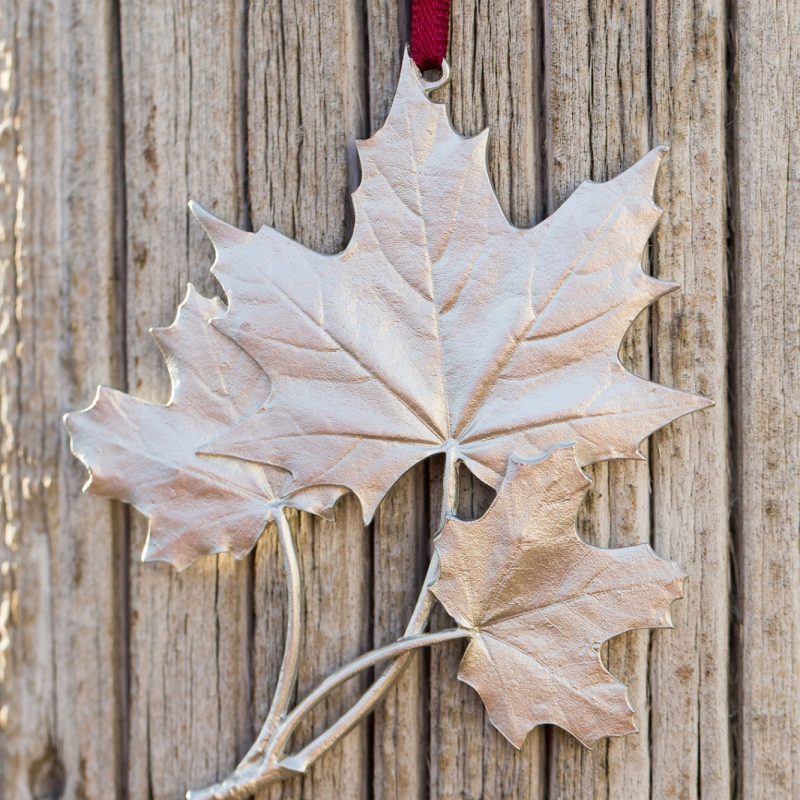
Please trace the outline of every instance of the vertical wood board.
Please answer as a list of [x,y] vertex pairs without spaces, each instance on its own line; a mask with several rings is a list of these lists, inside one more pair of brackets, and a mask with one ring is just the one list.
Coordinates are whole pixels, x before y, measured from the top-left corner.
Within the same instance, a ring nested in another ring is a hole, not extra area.
[[738,797],[795,797],[800,795],[800,552],[800,291],[800,64],[796,32],[800,27],[800,13],[795,2],[741,4],[732,20],[737,61],[732,98],[733,178],[732,236],[734,244],[733,283],[736,295],[734,318],[735,366],[735,470],[737,578],[738,708],[735,731],[740,768]]
[[729,715],[730,650],[729,535],[727,315],[726,139],[724,130],[726,115],[725,4],[659,0],[651,8],[653,138],[671,145],[655,199],[666,211],[655,235],[654,272],[658,277],[678,283],[680,290],[660,300],[654,312],[653,375],[657,381],[713,398],[717,406],[680,419],[660,432],[651,440],[654,546],[678,561],[689,572],[682,601],[673,605],[674,630],[654,632],[650,673],[651,687],[652,793],[654,797],[729,797],[732,788]]
[[71,456],[60,418],[65,411],[90,402],[97,384],[121,379],[123,341],[119,300],[120,186],[115,56],[116,22],[111,3],[72,2],[4,2],[0,8],[0,435],[2,490],[2,537],[0,557],[0,797],[16,800],[49,796],[99,796],[121,790],[125,732],[124,603],[124,523],[118,506],[93,498],[75,502],[86,475]]
[[[126,342],[128,391],[153,402],[166,402],[169,384],[160,352],[148,333],[149,327],[169,324],[190,280],[207,297],[216,290],[208,271],[213,260],[212,248],[187,209],[188,200],[196,199],[221,216],[238,221],[244,214],[240,72],[243,24],[238,4],[198,4],[134,2],[122,3],[120,25],[124,104],[127,251]],[[132,520],[129,560],[130,712],[128,783],[130,797],[176,798],[188,789],[221,778],[248,743],[249,593],[247,566],[225,556],[202,559],[179,575],[166,564],[140,563],[147,522],[135,513]]]
[[[547,118],[547,179],[548,213],[554,212],[584,180],[608,181],[649,152],[647,49],[648,45],[647,10],[645,2],[579,2],[548,4],[545,25],[545,78]],[[649,798],[650,769],[647,658],[650,634],[645,631],[627,633],[611,642],[602,654],[608,669],[628,686],[628,697],[636,712],[639,735],[600,742],[590,752],[565,732],[555,729],[550,732],[549,798],[609,797]],[[650,541],[650,517],[649,468],[645,462],[617,461],[591,467],[593,483],[580,517],[580,535],[594,546],[621,547]],[[621,352],[624,365],[637,375],[650,376],[649,314],[646,310],[628,334]]]

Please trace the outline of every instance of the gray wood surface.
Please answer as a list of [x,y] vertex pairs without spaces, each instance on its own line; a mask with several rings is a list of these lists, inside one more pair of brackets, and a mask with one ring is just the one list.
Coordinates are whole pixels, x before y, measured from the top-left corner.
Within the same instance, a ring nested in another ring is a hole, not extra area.
[[[125,349],[128,390],[148,399],[164,402],[169,390],[162,358],[147,331],[151,326],[169,323],[189,281],[206,294],[214,288],[207,267],[213,251],[191,219],[185,202],[195,196],[233,220],[242,217],[244,205],[243,180],[239,170],[242,132],[240,123],[242,20],[220,3],[182,7],[136,0],[121,4],[120,37],[124,139],[126,259],[125,264]],[[127,786],[131,797],[178,798],[190,773],[209,781],[233,759],[248,737],[249,569],[230,559],[207,559],[179,575],[162,563],[151,569],[138,561],[146,536],[146,521],[131,511],[127,602],[128,680]]]
[[654,633],[650,660],[652,792],[654,797],[728,797],[733,789],[730,688],[740,677],[731,670],[730,627],[735,600],[730,595],[730,481],[727,314],[728,274],[726,207],[726,8],[723,2],[692,3],[687,0],[663,0],[652,5],[651,101],[653,138],[672,147],[656,191],[657,202],[667,210],[656,232],[653,250],[656,275],[680,283],[681,290],[662,299],[654,312],[653,375],[656,380],[685,389],[691,386],[716,401],[716,407],[681,419],[657,434],[650,445],[653,492],[653,540],[656,550],[676,558],[689,573],[684,600],[673,608],[674,631]]
[[125,514],[120,507],[96,498],[75,502],[85,476],[69,454],[59,417],[70,405],[87,403],[98,382],[125,384],[122,156],[119,119],[118,21],[112,7],[85,2],[4,2],[0,8],[0,417],[3,533],[0,545],[0,777],[2,798],[107,796],[123,792],[127,740],[126,587],[127,563]]
[[[147,328],[170,323],[188,280],[210,294],[212,250],[185,207],[192,198],[241,226],[270,225],[314,248],[333,253],[346,242],[353,219],[348,194],[359,180],[354,140],[379,128],[389,107],[410,19],[409,0],[194,0],[188,2],[133,0],[0,0],[0,800],[124,798],[170,800],[229,772],[253,739],[267,708],[279,666],[286,614],[280,552],[271,529],[243,563],[224,556],[206,559],[178,575],[164,565],[138,563],[147,525],[134,511],[79,493],[84,472],[69,454],[60,415],[90,402],[100,381],[160,402],[168,392],[167,375]],[[262,792],[258,800],[398,800],[628,798],[789,798],[800,796],[800,303],[800,16],[794,0],[742,3],[677,0],[455,0],[449,56],[453,80],[439,95],[464,135],[490,127],[490,169],[503,209],[517,225],[532,224],[552,212],[583,179],[606,180],[661,142],[672,146],[656,189],[664,214],[646,261],[651,272],[682,285],[633,326],[622,356],[639,374],[714,397],[717,406],[671,425],[649,442],[649,462],[600,464],[580,524],[585,539],[607,547],[647,541],[689,571],[686,597],[672,608],[676,629],[622,636],[606,648],[607,663],[629,686],[641,733],[586,750],[558,729],[537,729],[518,753],[492,728],[474,691],[454,679],[463,645],[454,641],[418,655],[383,705],[302,777]],[[344,661],[401,635],[424,572],[440,501],[441,462],[416,467],[396,485],[367,530],[352,498],[339,505],[336,523],[293,517],[306,584],[302,694]],[[353,680],[317,710],[296,738],[305,742],[355,700],[371,675]],[[478,516],[492,498],[487,487],[462,474],[459,513]]]
[[731,228],[734,252],[735,305],[733,310],[735,419],[735,519],[733,543],[736,560],[736,654],[740,678],[735,707],[742,723],[737,727],[743,796],[800,797],[800,582],[800,553],[797,536],[800,526],[800,345],[800,227],[800,42],[800,8],[791,2],[785,8],[758,2],[741,6],[733,21],[733,44],[738,54],[731,117],[731,146],[733,153]]

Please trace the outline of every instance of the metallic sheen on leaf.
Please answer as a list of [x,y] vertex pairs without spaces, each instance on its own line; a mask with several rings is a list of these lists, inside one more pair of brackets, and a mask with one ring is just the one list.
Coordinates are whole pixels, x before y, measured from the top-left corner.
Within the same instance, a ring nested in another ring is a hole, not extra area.
[[624,688],[602,665],[599,646],[611,637],[636,628],[670,627],[670,603],[681,596],[684,574],[678,564],[657,557],[648,544],[607,551],[580,541],[575,525],[576,514],[589,485],[570,448],[557,448],[549,456],[532,463],[512,460],[506,478],[492,506],[482,518],[469,523],[450,517],[435,543],[440,560],[440,575],[432,590],[459,625],[474,634],[461,663],[459,677],[480,693],[493,723],[516,747],[521,747],[529,730],[548,722],[563,727],[588,747],[601,737],[622,735],[637,730]]
[[190,285],[173,326],[152,331],[168,366],[172,383],[172,397],[166,406],[152,404],[113,389],[100,387],[90,409],[64,417],[74,452],[91,473],[86,487],[95,493],[128,501],[150,518],[150,530],[142,559],[167,561],[180,570],[205,554],[229,551],[241,559],[252,548],[279,504],[328,516],[343,489],[327,486],[290,493],[291,474],[281,469],[218,456],[197,455],[196,448],[259,408],[269,396],[269,381],[259,366],[240,348],[208,323],[225,310],[219,299],[207,300]]
[[298,487],[322,483],[348,486],[360,499],[366,521],[395,480],[418,461],[449,449],[480,478],[496,488],[503,481],[510,453],[533,458],[560,442],[574,440],[579,463],[638,456],[638,444],[655,429],[709,402],[628,374],[616,355],[623,335],[640,311],[675,286],[647,276],[640,268],[644,249],[660,213],[651,196],[663,148],[656,149],[620,176],[603,184],[584,183],[550,218],[529,230],[511,226],[498,204],[486,168],[487,135],[464,139],[452,129],[443,106],[429,101],[426,84],[407,56],[393,104],[383,129],[358,145],[363,176],[354,197],[355,225],[352,239],[342,254],[321,256],[266,226],[256,233],[245,233],[192,206],[217,249],[215,271],[229,298],[229,312],[215,324],[249,353],[272,377],[273,392],[266,407],[209,443],[204,451],[279,465],[293,472]]

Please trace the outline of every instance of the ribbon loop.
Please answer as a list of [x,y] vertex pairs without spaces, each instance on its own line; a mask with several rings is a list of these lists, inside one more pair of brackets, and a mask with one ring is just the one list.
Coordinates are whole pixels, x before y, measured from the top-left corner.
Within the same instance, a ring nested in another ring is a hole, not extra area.
[[448,47],[451,0],[413,0],[412,13],[411,56],[421,72],[430,69],[441,69]]

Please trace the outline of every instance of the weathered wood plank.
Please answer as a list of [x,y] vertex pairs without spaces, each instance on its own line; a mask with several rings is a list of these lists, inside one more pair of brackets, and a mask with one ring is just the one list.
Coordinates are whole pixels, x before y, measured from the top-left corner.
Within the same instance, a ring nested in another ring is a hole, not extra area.
[[[489,126],[489,170],[502,207],[516,225],[532,225],[542,212],[539,43],[541,21],[537,5],[518,0],[496,3],[466,1],[455,5],[452,18],[450,48],[451,82],[442,93],[447,101],[455,129],[465,135],[474,135]],[[435,646],[430,655],[430,798],[536,798],[544,796],[544,737],[541,731],[533,733],[519,753],[491,725],[476,691],[457,680],[457,670],[464,648],[461,642]],[[462,470],[460,516],[475,517],[485,512],[493,494]],[[441,472],[431,480],[431,525],[437,525],[441,498]],[[452,624],[440,609],[434,617],[434,624],[443,627]]]
[[[378,510],[373,527],[373,646],[381,646],[401,636],[413,609],[426,572],[431,549],[429,522],[427,515],[427,466],[421,463],[395,485]],[[375,709],[372,727],[372,792],[375,800],[423,800],[427,794],[428,728],[426,655],[417,653],[396,685]],[[366,0],[369,85],[370,132],[377,130],[384,122],[393,98],[410,27],[409,3]]]
[[125,676],[121,624],[124,527],[118,508],[96,498],[79,498],[85,472],[71,457],[60,419],[62,412],[91,401],[96,383],[120,379],[121,315],[118,300],[120,210],[115,79],[115,22],[111,3],[3,2],[0,6],[0,177],[0,433],[3,538],[0,551],[0,797],[10,800],[49,796],[102,798],[121,791]]
[[[349,194],[358,181],[354,140],[366,134],[366,80],[363,21],[359,5],[351,0],[333,2],[297,2],[250,4],[248,23],[248,109],[247,118],[250,203],[254,227],[268,224],[314,249],[333,253],[343,246],[348,236]],[[336,524],[304,519],[297,536],[305,585],[303,661],[298,682],[298,695],[305,695],[328,673],[371,647],[371,534],[361,523],[359,504],[350,496],[339,503]],[[355,729],[301,779],[260,792],[259,797],[290,798],[332,797],[357,799],[366,796],[369,779],[368,729],[363,725]],[[253,676],[255,704],[259,716],[268,704],[274,684],[283,638],[275,633],[284,623],[285,599],[270,606],[257,604],[253,632],[257,657]],[[356,699],[368,676],[353,681],[315,710],[294,739],[296,745],[306,743]],[[281,558],[270,537],[265,537],[258,549],[255,580],[257,598],[282,572]],[[267,656],[275,666],[262,672]]]
[[661,383],[713,397],[717,406],[681,419],[657,435],[652,444],[654,545],[657,551],[680,562],[689,573],[685,596],[673,609],[676,630],[653,633],[651,670],[652,714],[651,720],[652,790],[653,797],[729,797],[731,789],[729,741],[729,522],[726,300],[727,296],[725,122],[725,13],[722,1],[699,4],[677,0],[659,0],[651,6],[653,135],[656,142],[669,143],[671,150],[658,183],[657,200],[666,211],[656,232],[655,271],[659,277],[677,282],[681,289],[658,302],[654,315],[654,376]]
[[736,520],[739,632],[738,797],[800,797],[800,555],[797,536],[800,529],[800,349],[800,158],[799,53],[800,10],[795,2],[756,3],[734,5],[734,50],[737,60],[733,96],[733,204],[731,224],[734,252],[736,398],[735,430]]
[[[152,400],[165,401],[168,383],[159,352],[147,332],[149,326],[169,323],[190,279],[207,295],[216,291],[208,271],[213,259],[212,248],[187,210],[187,200],[195,198],[227,220],[241,221],[244,217],[240,75],[243,23],[238,3],[121,3],[121,34],[124,83],[127,202],[127,350],[129,391]],[[138,515],[132,528],[130,560],[130,725],[129,780],[131,797],[176,798],[192,786],[205,785],[229,770],[248,743],[248,629],[250,614],[246,566],[226,557],[204,559],[179,575],[165,564],[139,564],[146,524]]]
[[[338,503],[335,523],[295,514],[292,523],[300,556],[300,566],[304,580],[302,661],[298,677],[298,693],[301,698],[315,687],[322,677],[370,648],[369,585],[370,540],[363,526],[359,505],[351,496]],[[253,669],[254,699],[258,728],[266,715],[279,669],[285,632],[286,589],[282,578],[282,556],[271,526],[257,547],[255,566],[254,662]],[[308,775],[259,792],[257,797],[270,798],[365,797],[368,784],[367,729],[362,725],[340,742],[309,770]],[[294,742],[301,746],[320,733],[356,698],[365,681],[361,680],[335,692],[299,726]]]
[[[549,213],[553,212],[585,179],[609,180],[648,152],[647,3],[613,0],[597,3],[578,0],[546,5],[545,81],[548,113],[548,181]],[[590,752],[563,730],[553,729],[550,735],[549,797],[556,798],[605,797],[648,798],[650,775],[647,682],[648,632],[634,632],[613,640],[602,655],[610,671],[628,686],[628,696],[637,713],[638,734],[600,742]],[[598,546],[617,547],[650,541],[649,467],[643,462],[617,461],[592,467],[593,485],[581,514],[580,527],[582,538]],[[626,338],[621,357],[628,368],[640,375],[649,375],[649,314],[643,314]]]
[[[401,636],[413,611],[427,568],[431,550],[429,520],[426,513],[427,471],[423,463],[402,477],[382,503],[375,518],[374,531],[374,557],[373,646],[386,644]],[[374,712],[373,737],[373,796],[386,800],[418,800],[427,796],[427,762],[429,758],[426,657],[418,653],[398,682]]]
[[367,49],[363,56],[364,60],[363,65],[368,71],[367,91],[369,99],[369,133],[373,132],[382,126],[387,116],[394,96],[403,56],[410,38],[410,0],[365,0]]

